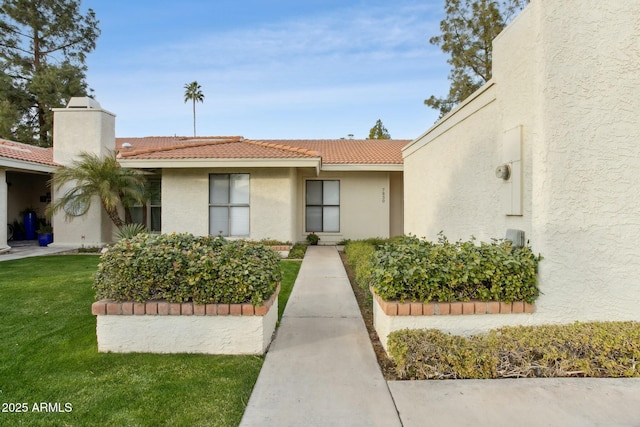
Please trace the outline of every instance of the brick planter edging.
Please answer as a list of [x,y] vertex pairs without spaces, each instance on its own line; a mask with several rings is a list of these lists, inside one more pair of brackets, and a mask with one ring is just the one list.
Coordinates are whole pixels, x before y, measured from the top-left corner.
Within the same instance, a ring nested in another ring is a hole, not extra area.
[[288,245],[274,245],[268,247],[275,251],[287,251],[291,250],[292,246]]
[[521,301],[510,303],[490,301],[492,302],[471,301],[467,302],[435,303],[416,303],[414,302],[402,303],[398,301],[385,301],[379,295],[375,293],[374,288],[369,288],[372,294],[384,313],[389,316],[424,316],[447,315],[467,315],[474,314],[478,315],[487,314],[507,314],[534,313],[536,305]]
[[177,315],[188,316],[192,315],[197,316],[262,316],[266,315],[278,296],[280,289],[279,283],[276,290],[268,300],[264,301],[261,306],[254,306],[250,303],[236,304],[194,304],[193,302],[177,303],[171,303],[161,300],[141,303],[135,302],[117,302],[110,300],[101,300],[93,303],[91,309],[93,315],[154,315],[167,316]]

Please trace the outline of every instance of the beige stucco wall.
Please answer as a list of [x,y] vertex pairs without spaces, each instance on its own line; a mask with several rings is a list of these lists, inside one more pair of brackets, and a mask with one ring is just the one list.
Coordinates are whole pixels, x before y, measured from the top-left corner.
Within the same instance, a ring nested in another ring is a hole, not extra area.
[[497,131],[495,99],[495,88],[491,84],[484,88],[462,109],[434,127],[405,152],[404,192],[405,198],[405,232],[433,240],[441,230],[449,239],[468,238],[473,235],[480,239],[504,236],[507,218],[502,214],[500,182],[495,178],[494,170],[500,159],[500,152],[496,139]]
[[[494,79],[470,100],[415,141],[405,152],[405,232],[432,238],[441,230],[452,239],[504,237],[507,228],[523,229],[534,250],[545,257],[540,266],[539,285],[543,293],[536,305],[536,312],[526,322],[541,323],[605,319],[640,319],[636,304],[640,299],[640,252],[636,243],[640,238],[640,176],[637,172],[640,162],[640,128],[636,113],[640,110],[640,44],[640,4],[631,6],[628,2],[551,2],[532,0],[531,4],[494,42]],[[503,213],[504,182],[494,177],[494,168],[501,163],[507,133],[517,127],[521,128],[522,164],[522,215],[512,216]]]
[[553,310],[559,310],[566,300],[579,298],[575,317],[598,319],[640,319],[637,303],[640,299],[640,250],[637,243],[640,239],[640,143],[640,124],[638,120],[640,103],[640,2],[605,2],[589,0],[564,2],[537,2],[531,13],[539,24],[539,42],[544,55],[538,72],[543,83],[540,88],[539,135],[532,143],[534,208],[532,237],[538,249],[549,260],[541,266],[541,279],[545,286],[545,292],[555,297],[546,303]]
[[[293,242],[304,241],[306,236],[304,221],[305,180],[310,179],[340,179],[340,233],[319,233],[322,244],[331,244],[346,239],[358,239],[370,237],[389,237],[391,212],[401,212],[402,200],[395,199],[396,208],[391,208],[390,190],[398,185],[398,177],[391,178],[391,172],[324,172],[317,176],[314,170],[290,168],[261,168],[173,169],[169,168],[162,171],[162,231],[166,233],[177,232],[186,232],[205,236],[209,231],[209,173],[250,173],[250,240],[273,239]],[[395,229],[400,229],[402,219],[395,218]]]
[[250,173],[250,240],[273,239],[288,241],[296,241],[293,234],[295,217],[292,202],[295,198],[296,171],[292,168],[262,168],[230,169],[222,168],[220,169],[164,169],[162,173],[162,231],[166,233],[177,232],[188,232],[197,235],[207,235],[209,231],[209,173]]
[[[54,151],[53,158],[54,162],[63,165],[69,165],[83,151],[103,156],[115,149],[115,114],[101,108],[94,100],[91,104],[98,108],[57,108],[53,110],[55,122],[53,140]],[[72,101],[81,100],[83,98],[73,98]]]
[[[115,115],[105,110],[101,109],[95,101],[90,101],[91,108],[64,108],[54,109],[54,161],[62,165],[70,165],[78,156],[83,151],[103,156],[115,149]],[[112,234],[115,227],[102,207],[97,197],[91,204],[89,211],[85,215],[71,219],[66,218],[62,210],[52,217],[55,240],[54,246],[101,246],[112,241]],[[58,192],[62,195],[69,187],[65,187]],[[80,102],[83,98],[73,98],[72,102]],[[56,199],[56,191],[52,188],[52,197]]]
[[[305,240],[304,210],[305,184],[306,179],[337,179],[341,182],[340,233],[319,233],[322,244],[335,243],[347,238],[388,237],[390,232],[391,200],[389,196],[392,180],[389,172],[323,172],[317,177],[314,170],[290,168],[253,168],[231,169],[227,168],[175,169],[166,168],[162,173],[162,231],[167,233],[176,232],[188,232],[198,235],[208,235],[209,214],[208,205],[209,173],[250,173],[250,240],[273,239],[293,242]],[[401,201],[396,198],[394,212],[401,211]],[[397,230],[402,221],[397,219],[395,225]],[[398,186],[396,175],[394,186]]]
[[317,233],[320,237],[320,244],[334,244],[345,239],[360,239],[372,237],[389,237],[390,223],[390,172],[349,171],[347,172],[321,172],[319,176],[312,174],[300,174],[298,181],[298,231],[297,240],[304,241],[308,233],[305,230],[305,181],[309,179],[334,180],[340,180],[340,233]]
[[99,352],[128,353],[134,352],[167,354],[172,353],[229,354],[264,354],[271,341],[278,317],[277,298],[265,316],[223,316],[171,315],[167,316],[149,315],[103,315],[97,316],[96,332]]

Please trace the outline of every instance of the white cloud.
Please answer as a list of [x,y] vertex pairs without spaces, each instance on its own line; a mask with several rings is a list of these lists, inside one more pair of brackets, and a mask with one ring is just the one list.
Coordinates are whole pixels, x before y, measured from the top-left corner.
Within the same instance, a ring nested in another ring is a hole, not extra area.
[[373,116],[372,108],[377,108],[381,119],[385,109],[393,105],[394,112],[407,108],[407,121],[424,111],[427,118],[431,115],[421,101],[432,94],[443,93],[447,70],[442,54],[428,43],[428,38],[439,29],[432,5],[397,6],[394,2],[383,8],[351,8],[258,26],[219,31],[215,28],[174,41],[161,40],[155,45],[139,46],[134,43],[122,47],[116,56],[111,49],[107,58],[92,58],[89,69],[89,81],[102,105],[118,115],[118,135],[134,135],[188,133],[192,114],[183,101],[183,85],[196,79],[203,87],[206,103],[198,105],[199,129],[206,133],[206,121],[217,122],[223,114],[227,125],[248,126],[247,117],[252,117],[251,128],[280,130],[283,139],[294,126],[289,123],[259,125],[260,121],[288,120],[306,124],[307,137],[312,138],[328,125],[319,123],[322,117],[337,117],[346,122],[358,122],[364,112]]

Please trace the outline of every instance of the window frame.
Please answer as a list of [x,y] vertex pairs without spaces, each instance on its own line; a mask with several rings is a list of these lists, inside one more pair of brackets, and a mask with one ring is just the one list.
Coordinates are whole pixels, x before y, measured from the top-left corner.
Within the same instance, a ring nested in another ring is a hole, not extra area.
[[[304,197],[305,209],[304,215],[305,221],[305,233],[341,233],[341,181],[338,179],[309,179],[305,181],[305,193]],[[337,216],[337,230],[325,230],[324,215],[325,217],[325,208],[337,208],[338,215]],[[320,204],[308,202],[309,184],[312,182],[321,182],[321,194],[322,200]],[[324,191],[326,182],[330,182],[337,183],[337,193],[338,199],[337,204],[333,203],[326,203],[324,199],[325,195]],[[321,215],[320,220],[321,228],[313,230],[309,228],[308,211],[308,207],[316,208],[320,208]]]
[[[251,231],[251,193],[250,189],[251,185],[251,174],[247,173],[209,173],[209,198],[208,202],[209,214],[209,234],[218,236],[233,238],[245,238],[250,237]],[[246,231],[247,229],[247,234],[232,235],[232,217],[231,212],[233,207],[248,208]],[[232,176],[246,176],[248,185],[247,196],[248,202],[244,203],[232,202],[233,197],[232,196]],[[214,176],[222,176],[226,177],[227,185],[227,203],[213,202],[212,199],[212,180]],[[227,234],[220,233],[219,230],[212,234],[211,226],[212,216],[212,208],[227,208]]]
[[[151,234],[158,234],[162,232],[162,177],[157,176],[147,180],[147,185],[151,186],[157,184],[157,203],[154,203],[154,197],[151,197],[145,205],[137,204],[130,207],[131,214],[138,216],[134,212],[139,209],[141,218],[145,218],[145,213],[142,209],[146,209],[146,225],[141,222],[133,221],[134,223],[138,223],[144,225]],[[152,213],[153,209],[158,209],[159,215],[159,229],[153,229],[153,222]],[[155,191],[152,188],[151,191]]]

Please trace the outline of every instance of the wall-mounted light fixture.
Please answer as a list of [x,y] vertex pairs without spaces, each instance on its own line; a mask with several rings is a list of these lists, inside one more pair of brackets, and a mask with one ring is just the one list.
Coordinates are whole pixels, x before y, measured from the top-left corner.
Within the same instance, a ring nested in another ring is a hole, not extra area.
[[496,168],[495,173],[496,177],[500,179],[507,180],[510,178],[511,174],[511,170],[510,165],[506,164],[501,164],[503,165],[500,165]]

